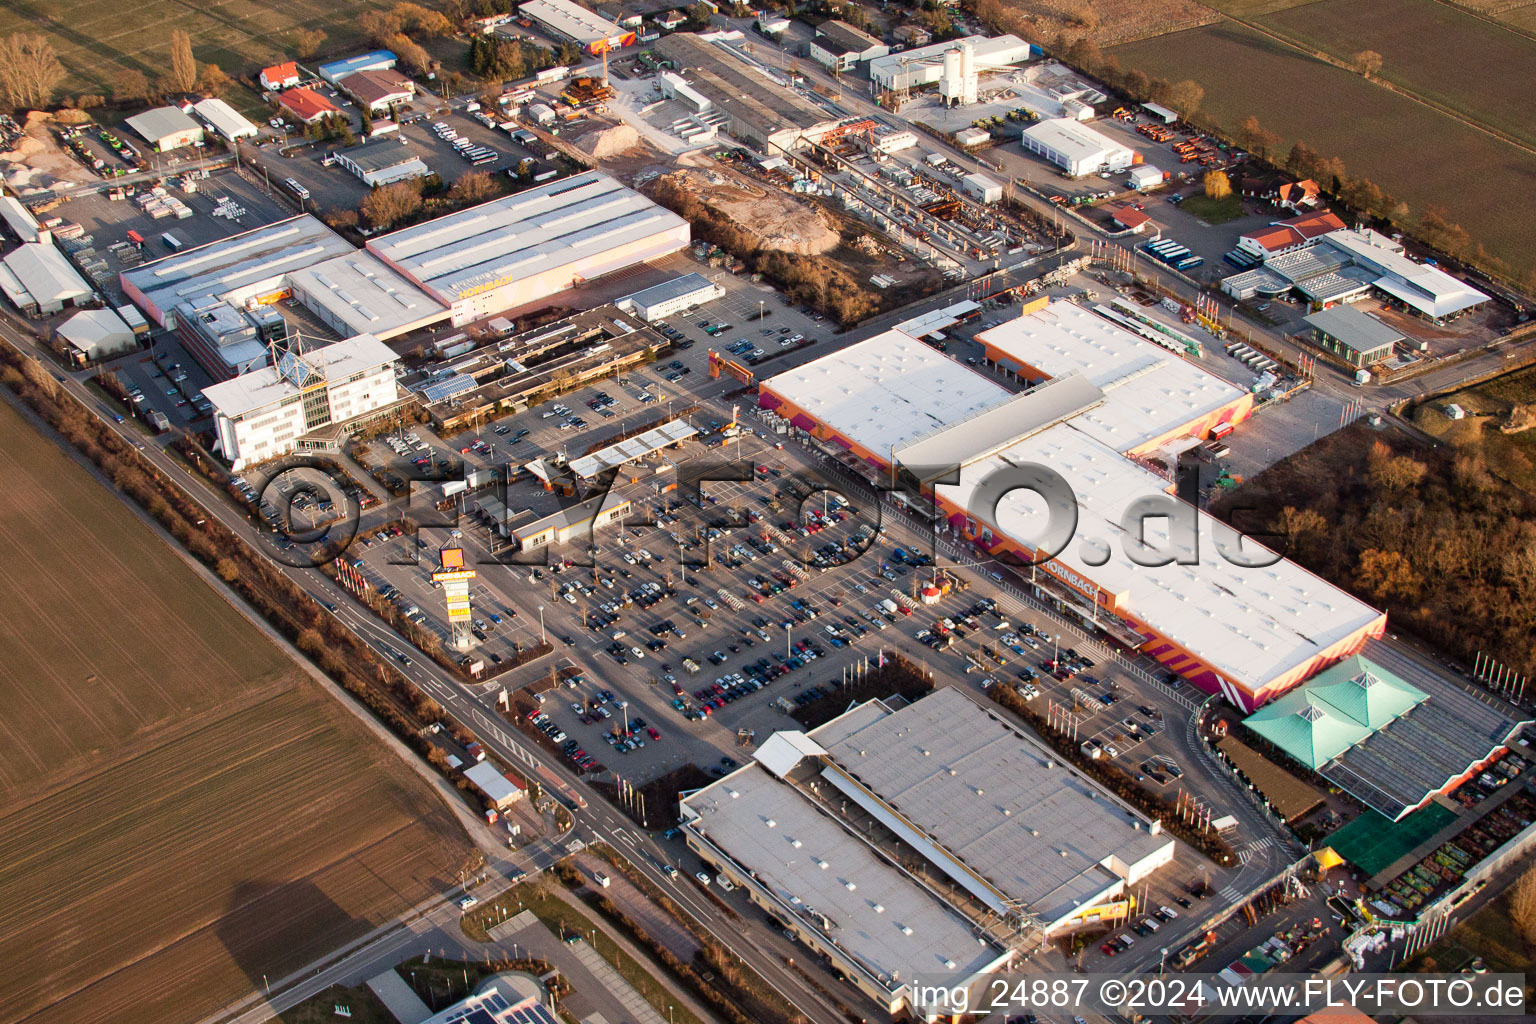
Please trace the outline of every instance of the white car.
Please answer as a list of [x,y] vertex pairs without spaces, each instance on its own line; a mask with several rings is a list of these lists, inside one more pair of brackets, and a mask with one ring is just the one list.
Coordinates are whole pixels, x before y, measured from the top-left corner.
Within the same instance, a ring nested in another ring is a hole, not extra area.
[[716,880],[723,891],[729,892],[734,891],[735,886],[724,874],[717,876]]
[[458,905],[461,910],[466,911],[478,905],[478,899],[473,896],[467,896],[458,901]]
[[709,886],[711,883],[711,878],[705,871],[699,871],[694,876],[702,886]]

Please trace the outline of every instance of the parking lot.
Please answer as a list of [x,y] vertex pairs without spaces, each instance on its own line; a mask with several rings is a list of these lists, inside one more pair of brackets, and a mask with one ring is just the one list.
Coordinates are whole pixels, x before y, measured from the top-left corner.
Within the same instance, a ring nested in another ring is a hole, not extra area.
[[[500,174],[533,154],[510,138],[507,132],[485,125],[461,109],[450,109],[429,95],[417,98],[398,133],[383,138],[406,138],[411,149],[448,185],[470,170]],[[275,186],[292,177],[310,193],[308,208],[318,212],[356,208],[371,189],[360,179],[341,166],[325,166],[326,157],[338,146],[325,142],[297,142],[291,146],[267,145],[256,151],[255,163],[263,168]],[[437,123],[444,123],[460,136],[497,152],[498,161],[477,166],[471,164],[432,128]],[[502,116],[488,111],[490,117]]]

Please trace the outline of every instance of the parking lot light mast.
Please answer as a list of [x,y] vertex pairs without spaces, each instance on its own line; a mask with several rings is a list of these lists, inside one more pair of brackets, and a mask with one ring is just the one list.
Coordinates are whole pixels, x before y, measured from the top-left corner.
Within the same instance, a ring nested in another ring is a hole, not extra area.
[[541,644],[546,643],[547,641],[545,630],[544,615],[544,605],[538,606],[540,626]]
[[791,657],[791,627],[787,622],[784,627],[785,628],[786,642],[786,658]]

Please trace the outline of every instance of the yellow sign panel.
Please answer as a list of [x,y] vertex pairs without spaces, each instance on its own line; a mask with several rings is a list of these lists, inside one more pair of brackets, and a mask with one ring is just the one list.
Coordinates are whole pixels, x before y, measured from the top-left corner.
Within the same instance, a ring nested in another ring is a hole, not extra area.
[[477,577],[477,571],[473,569],[455,569],[457,570],[438,571],[433,573],[431,578],[435,581],[444,582],[466,581]]
[[440,563],[443,569],[460,568],[466,566],[463,548],[449,547],[440,550]]

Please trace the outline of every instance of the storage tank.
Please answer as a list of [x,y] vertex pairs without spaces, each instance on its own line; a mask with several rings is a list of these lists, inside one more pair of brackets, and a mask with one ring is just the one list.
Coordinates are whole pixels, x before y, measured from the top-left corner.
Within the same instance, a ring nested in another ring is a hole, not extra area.
[[961,97],[964,93],[963,76],[963,58],[961,48],[953,47],[944,52],[939,92],[946,105],[955,105],[962,102]]

